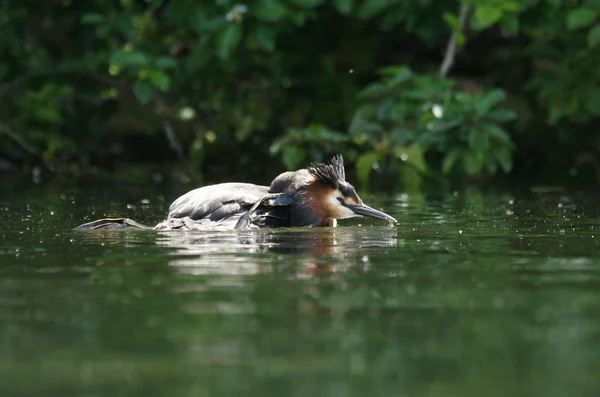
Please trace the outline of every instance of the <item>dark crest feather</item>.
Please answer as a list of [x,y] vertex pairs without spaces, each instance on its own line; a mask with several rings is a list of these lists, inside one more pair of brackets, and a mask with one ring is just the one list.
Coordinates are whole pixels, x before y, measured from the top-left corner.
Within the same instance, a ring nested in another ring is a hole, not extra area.
[[345,172],[343,158],[341,155],[336,155],[328,163],[312,163],[308,168],[309,173],[318,180],[329,185],[334,188],[338,189],[340,187],[340,183],[345,181]]

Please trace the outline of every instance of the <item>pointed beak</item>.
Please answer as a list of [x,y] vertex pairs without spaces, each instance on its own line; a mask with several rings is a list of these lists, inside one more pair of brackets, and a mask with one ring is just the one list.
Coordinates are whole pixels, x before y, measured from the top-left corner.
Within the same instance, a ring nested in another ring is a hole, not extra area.
[[363,204],[364,205],[353,206],[355,205],[344,205],[356,214],[362,216],[370,217],[383,220],[390,222],[397,222],[397,220],[386,213],[382,212]]

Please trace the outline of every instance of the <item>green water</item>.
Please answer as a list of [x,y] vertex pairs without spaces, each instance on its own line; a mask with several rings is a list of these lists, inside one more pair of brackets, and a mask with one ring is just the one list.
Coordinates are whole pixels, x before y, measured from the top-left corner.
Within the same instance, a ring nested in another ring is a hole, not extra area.
[[152,225],[162,219],[170,202],[185,189],[161,190],[109,188],[81,189],[53,187],[6,190],[0,198],[0,396],[15,396],[587,396],[600,396],[600,266],[598,222],[600,196],[595,194],[514,192],[503,194],[483,194],[473,191],[444,195],[403,195],[363,197],[368,204],[382,208],[400,221],[395,227],[361,219],[342,221],[337,229],[267,230],[237,232],[73,232],[68,229],[85,221],[107,215],[123,215]]

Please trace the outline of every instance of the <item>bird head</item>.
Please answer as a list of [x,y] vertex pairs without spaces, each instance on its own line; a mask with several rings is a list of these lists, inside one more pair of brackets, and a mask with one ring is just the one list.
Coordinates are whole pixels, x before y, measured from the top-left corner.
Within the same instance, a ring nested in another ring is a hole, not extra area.
[[353,186],[345,180],[345,172],[343,159],[341,155],[336,155],[328,163],[313,163],[307,169],[308,173],[314,178],[314,182],[309,186],[309,195],[315,203],[315,206],[320,207],[321,211],[325,213],[325,218],[338,219],[344,219],[359,216],[364,216],[384,220],[390,222],[398,222],[393,217],[364,204]]

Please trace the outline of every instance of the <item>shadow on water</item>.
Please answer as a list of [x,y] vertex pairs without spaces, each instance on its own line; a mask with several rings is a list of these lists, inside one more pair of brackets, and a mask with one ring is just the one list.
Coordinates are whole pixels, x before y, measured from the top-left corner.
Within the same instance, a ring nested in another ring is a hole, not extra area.
[[74,232],[69,229],[89,217],[120,215],[151,223],[164,213],[165,202],[139,204],[140,192],[108,201],[88,193],[21,197],[0,201],[3,212],[0,230],[0,390],[3,395],[218,396],[222,395],[351,396],[375,395],[596,396],[599,389],[600,353],[600,254],[596,229],[600,206],[594,195],[545,194],[541,195],[456,194],[437,198],[403,195],[392,198],[369,198],[400,221],[392,227],[357,219],[335,229],[266,230],[231,232],[158,232],[152,231]]

